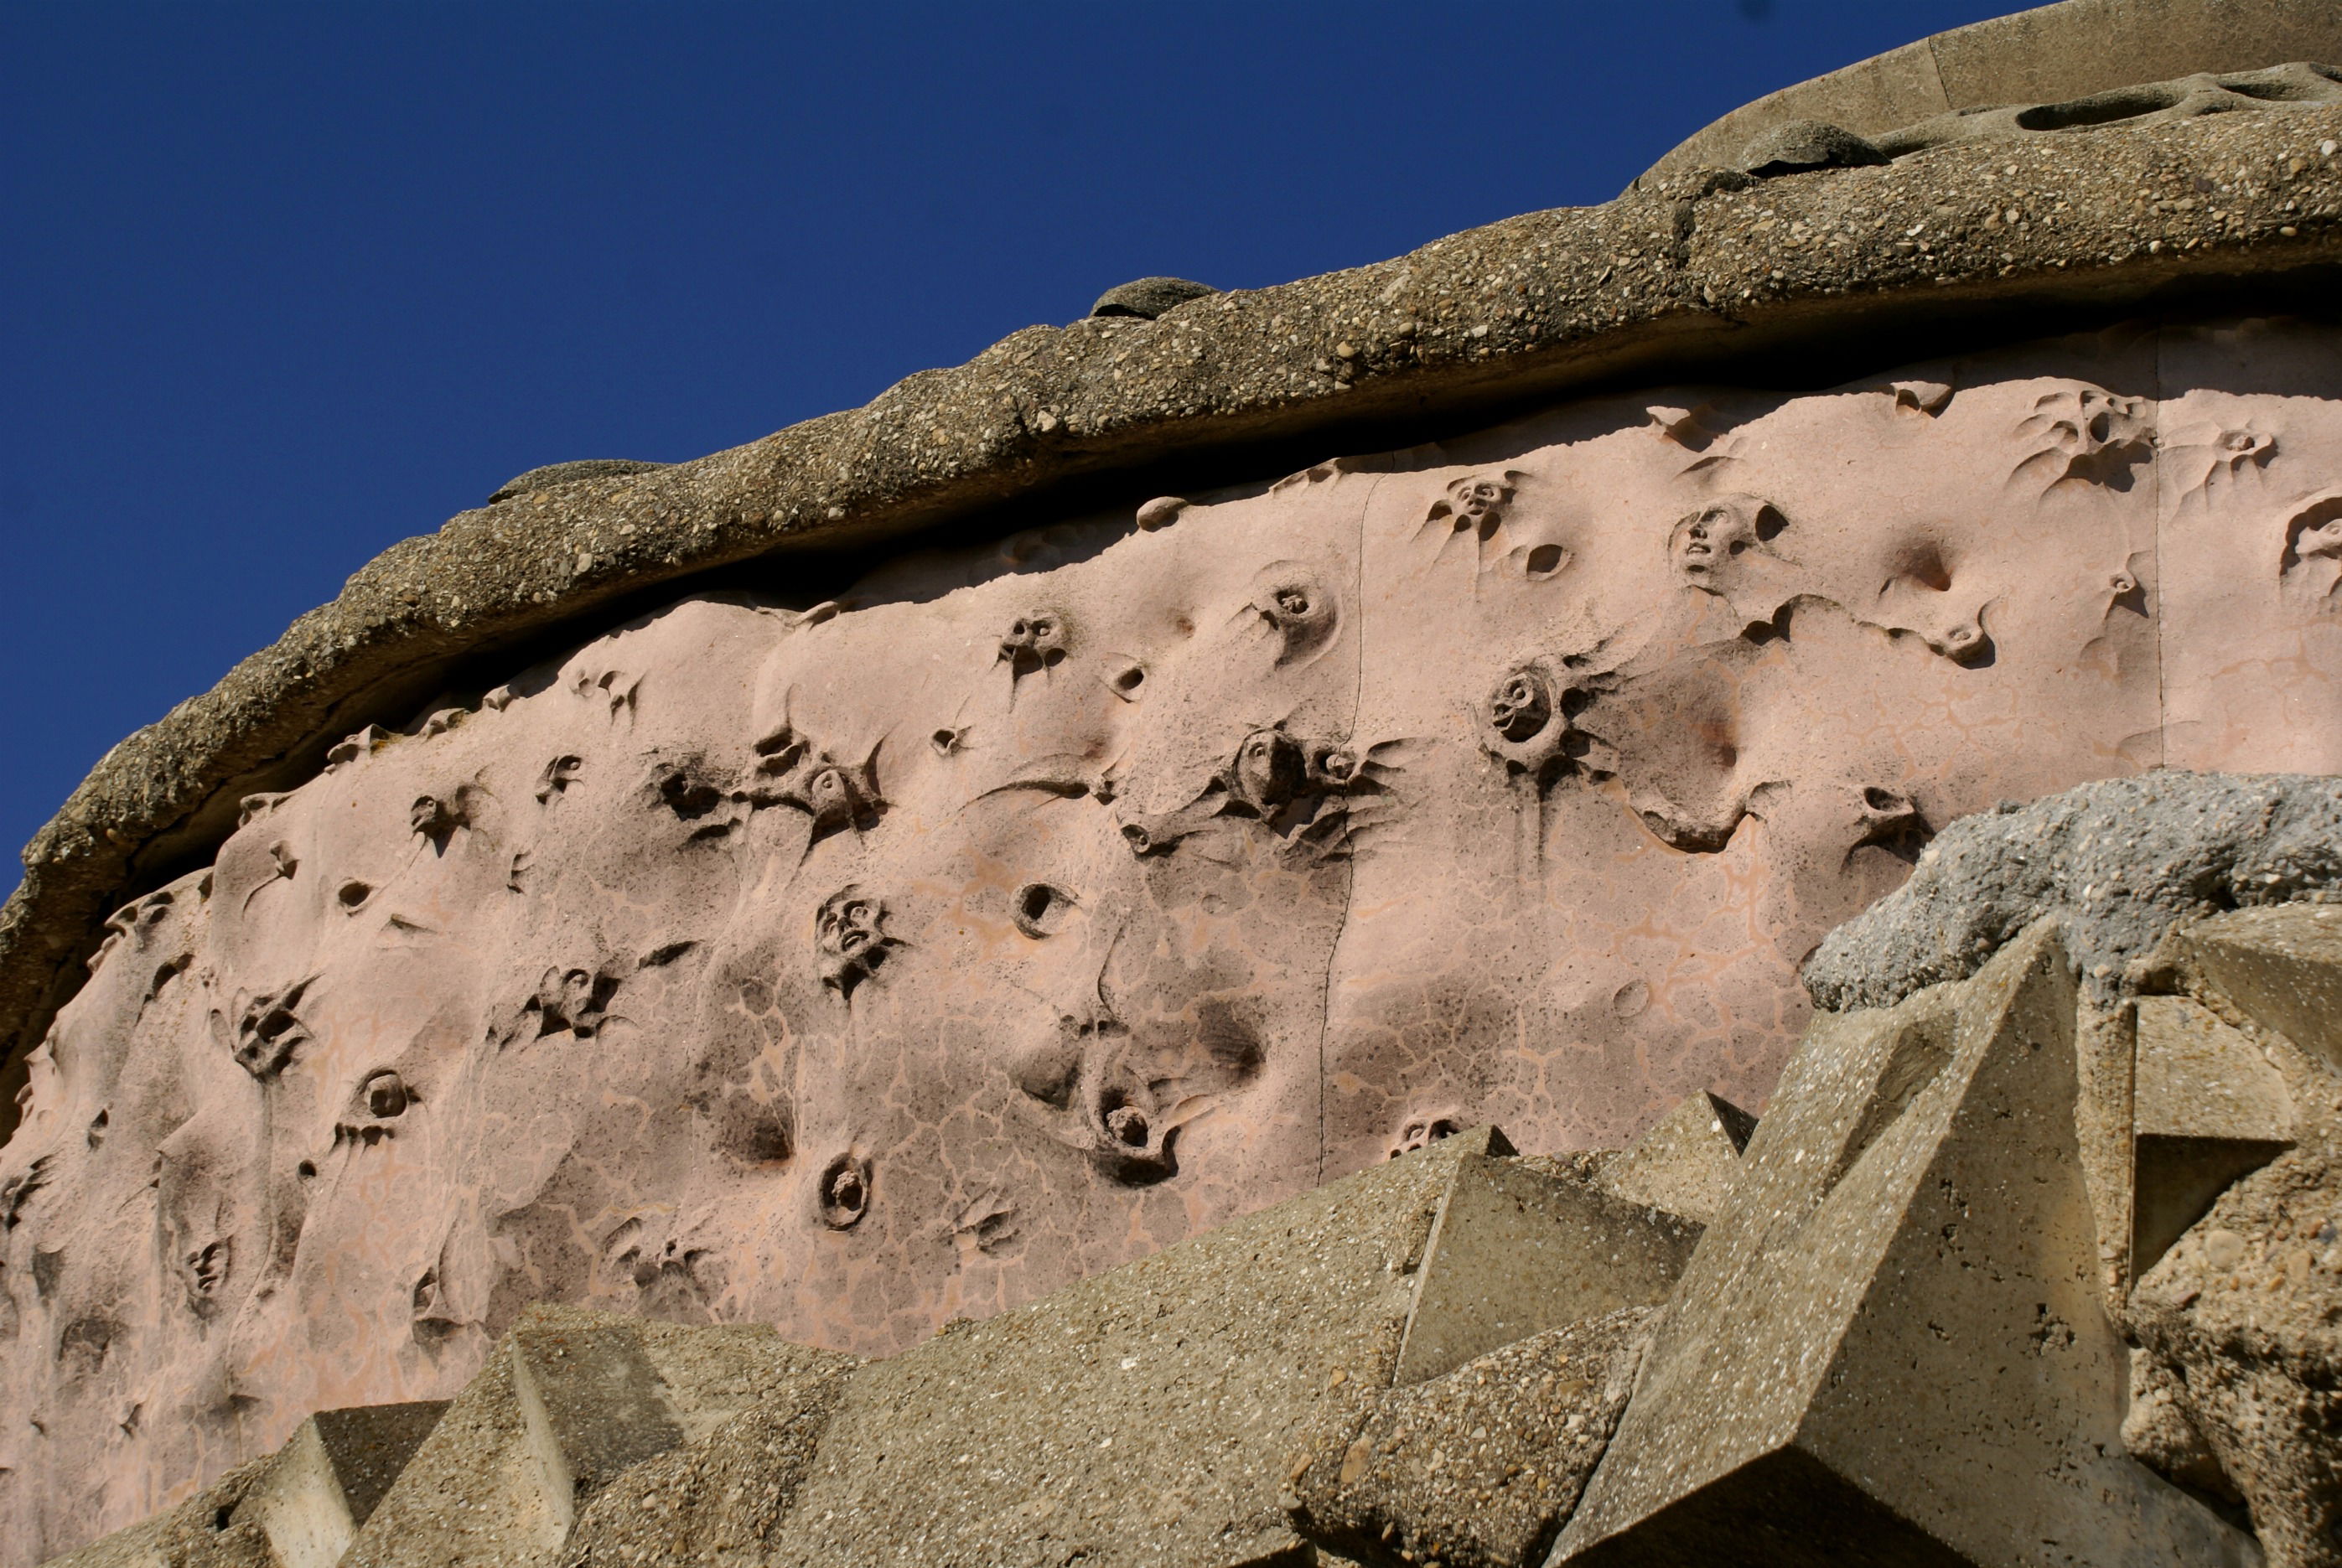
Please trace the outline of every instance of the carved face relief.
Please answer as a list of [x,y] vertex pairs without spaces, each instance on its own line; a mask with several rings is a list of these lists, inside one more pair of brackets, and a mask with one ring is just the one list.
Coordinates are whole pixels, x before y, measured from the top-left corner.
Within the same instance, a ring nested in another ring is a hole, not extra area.
[[345,1116],[336,1124],[334,1134],[336,1143],[355,1142],[371,1148],[394,1134],[393,1123],[405,1114],[417,1101],[400,1074],[388,1068],[371,1073],[360,1084]]
[[523,1014],[535,1016],[535,1029],[523,1031],[528,1037],[540,1039],[566,1031],[580,1040],[592,1038],[603,1024],[608,1004],[619,986],[616,978],[582,968],[555,967],[545,969],[535,993],[523,1007]]
[[1779,529],[1781,520],[1770,505],[1753,496],[1725,496],[1680,518],[1672,529],[1669,544],[1670,556],[1678,573],[1692,584],[1720,592],[1729,564],[1748,551],[1758,549]]
[[443,848],[457,828],[469,825],[469,813],[460,795],[444,796],[426,794],[418,797],[410,806],[409,831],[432,842],[435,847]]
[[753,806],[788,805],[805,813],[811,819],[807,847],[844,829],[866,830],[875,824],[887,804],[877,788],[876,744],[860,764],[844,762],[786,724],[756,744],[756,782],[742,795]]
[[1386,778],[1397,770],[1394,764],[1378,759],[1397,748],[1390,742],[1360,751],[1341,743],[1294,736],[1273,725],[1248,734],[1235,754],[1186,806],[1156,816],[1134,818],[1120,824],[1121,836],[1136,854],[1146,855],[1170,850],[1186,838],[1225,818],[1261,822],[1295,850],[1325,856],[1346,850],[1359,806],[1388,794]]
[[1066,619],[1060,612],[1041,608],[1016,617],[999,644],[999,661],[1009,664],[1014,676],[1054,667],[1066,658],[1070,641]]
[[1282,645],[1276,661],[1280,664],[1295,663],[1322,650],[1335,634],[1338,611],[1334,594],[1316,572],[1297,562],[1277,562],[1264,569],[1255,579],[1251,607],[1277,636]]
[[1232,768],[1233,795],[1262,816],[1269,816],[1291,803],[1301,790],[1307,773],[1303,749],[1290,737],[1275,729],[1262,729],[1247,736],[1239,748]]
[[2018,425],[2017,434],[2029,450],[2011,476],[2031,474],[2051,485],[2068,479],[2127,489],[2130,468],[2151,454],[2155,436],[2145,399],[2117,394],[2097,386],[2078,385],[2037,397],[2032,414]]
[[265,1083],[278,1076],[312,1037],[296,1011],[311,981],[305,979],[278,991],[241,996],[234,1016],[232,1051],[237,1064],[256,1079]]
[[1551,724],[1556,707],[1554,697],[1541,672],[1532,669],[1516,670],[1501,681],[1487,701],[1487,723],[1504,740],[1516,744],[1529,741]]
[[1430,519],[1446,518],[1454,533],[1474,533],[1483,543],[1494,535],[1515,493],[1515,475],[1508,474],[1498,475],[1471,475],[1449,483],[1446,499],[1434,504]]
[[885,932],[886,909],[883,902],[851,884],[826,899],[816,915],[816,944],[822,984],[849,998],[861,983],[875,974],[897,942]]

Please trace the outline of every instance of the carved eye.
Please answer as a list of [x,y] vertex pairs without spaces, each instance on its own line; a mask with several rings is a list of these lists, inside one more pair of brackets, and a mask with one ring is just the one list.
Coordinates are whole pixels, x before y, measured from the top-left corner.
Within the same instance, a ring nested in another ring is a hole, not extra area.
[[1011,911],[1013,922],[1024,934],[1038,939],[1051,935],[1062,925],[1066,911],[1075,902],[1070,894],[1052,884],[1036,882],[1021,885],[1011,897]]
[[378,1119],[389,1119],[401,1115],[409,1107],[412,1098],[399,1074],[386,1070],[375,1074],[367,1079],[361,1091],[362,1098],[369,1114]]
[[1052,634],[1055,624],[1047,618],[1036,618],[1030,623],[1031,633],[1036,638],[1046,637]]
[[2128,594],[2136,590],[2138,585],[2135,577],[2126,572],[2113,574],[2109,580],[2109,587],[2117,595]]
[[1022,638],[1029,634],[1030,628],[1026,621],[1021,618],[1012,622],[1011,634],[1013,637]]
[[1308,616],[1312,607],[1312,602],[1306,591],[1296,588],[1287,588],[1278,592],[1276,596],[1277,604],[1286,614],[1297,618]]

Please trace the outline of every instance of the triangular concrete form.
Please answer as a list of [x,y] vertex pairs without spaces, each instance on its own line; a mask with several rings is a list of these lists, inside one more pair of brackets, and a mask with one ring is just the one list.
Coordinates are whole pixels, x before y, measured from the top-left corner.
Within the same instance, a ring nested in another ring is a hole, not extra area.
[[1694,1255],[1618,1433],[1553,1555],[1555,1564],[1797,1563],[2033,1563],[2048,1549],[2060,1563],[2246,1563],[2250,1543],[2197,1503],[2124,1455],[2119,1438],[2127,1361],[2098,1292],[2096,1239],[2076,1135],[2075,991],[2067,958],[2046,922],[2009,945],[1971,982],[1926,991],[1894,1009],[1821,1017],[1806,1038],[1748,1150],[1738,1192]]
[[2137,1000],[2133,1082],[2131,1210],[2129,1266],[2132,1280],[2142,1277],[2228,1186],[2294,1144],[2297,1121],[2285,1080],[2250,1035],[2223,1021],[2204,1004],[2181,996],[2147,996]]
[[1601,1185],[1621,1197],[1711,1224],[1722,1211],[1739,1173],[1740,1157],[1755,1129],[1756,1119],[1713,1093],[1703,1091],[1687,1097],[1652,1126],[1601,1174]]

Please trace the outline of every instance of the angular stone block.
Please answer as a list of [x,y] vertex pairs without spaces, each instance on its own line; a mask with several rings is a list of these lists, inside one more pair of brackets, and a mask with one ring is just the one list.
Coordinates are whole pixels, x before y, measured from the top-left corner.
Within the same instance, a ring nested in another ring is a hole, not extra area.
[[884,1562],[1203,1564],[1307,1562],[1311,1550],[1286,1516],[1287,1487],[1323,1455],[1340,1455],[1391,1381],[1436,1214],[1467,1167],[1489,1162],[1490,1133],[1462,1133],[982,1323],[960,1326],[854,1377],[799,1501],[765,1561],[836,1568]]
[[683,1432],[660,1390],[636,1324],[622,1320],[590,1325],[523,1321],[508,1340],[515,1397],[527,1428],[529,1443],[548,1479],[546,1495],[564,1537],[574,1522],[575,1506],[626,1468],[682,1444]]
[[1698,1223],[1517,1163],[1480,1155],[1464,1155],[1441,1205],[1421,1269],[1394,1380],[1401,1387],[1446,1373],[1479,1355],[1551,1328],[1626,1308],[1660,1304],[1682,1272],[1701,1231]]
[[2305,1126],[2301,1144],[2238,1182],[2142,1278],[2129,1299],[2127,1324],[2143,1352],[2135,1369],[2144,1401],[2124,1433],[2134,1452],[2213,1494],[2242,1498],[2271,1568],[2333,1568],[2342,1557],[2342,1350],[2334,1328],[2342,1319],[2342,1229],[2336,1223],[2336,1196],[2342,1189],[2342,1154],[2331,1120]]
[[2130,1254],[2133,1278],[2144,1274],[2231,1183],[2266,1164],[2295,1141],[2295,1113],[2283,1079],[2253,1040],[2196,1001],[2175,996],[2137,1000],[2133,1100],[2133,1166]]
[[301,1425],[235,1508],[235,1522],[258,1523],[282,1568],[332,1568],[447,1407],[447,1401],[425,1401],[321,1412]]
[[1386,1393],[1346,1449],[1306,1468],[1296,1487],[1296,1524],[1319,1546],[1359,1562],[1390,1564],[1435,1561],[1457,1568],[1534,1568],[1575,1506],[1626,1402],[1658,1311],[1639,1306],[1552,1329],[1476,1359],[1445,1374]]
[[1650,1205],[1706,1223],[1712,1223],[1724,1207],[1738,1173],[1740,1156],[1756,1127],[1756,1118],[1710,1092],[1690,1095],[1652,1126],[1600,1174],[1600,1185],[1627,1201]]
[[[793,1349],[778,1375],[754,1380],[753,1403],[726,1416],[723,1390],[700,1389],[701,1403],[682,1420],[688,1433],[710,1416],[720,1422],[688,1443],[626,1470],[584,1506],[563,1550],[563,1568],[589,1568],[607,1564],[762,1563],[813,1463],[818,1443],[858,1361]],[[666,1325],[645,1325],[657,1361],[658,1340],[674,1332]],[[669,1356],[662,1367],[671,1384],[686,1381]],[[703,1345],[709,1330],[683,1331]]]
[[1899,1563],[2014,1564],[2039,1561],[2045,1541],[2067,1563],[2242,1562],[2243,1539],[2198,1503],[2120,1453],[2118,1433],[2128,1364],[2097,1285],[2096,1242],[2076,1135],[2075,984],[2051,924],[2042,922],[2004,950],[1970,982],[1925,991],[1892,1010],[1820,1016],[1810,1030],[1749,1148],[1739,1191],[1687,1268],[1617,1434],[1556,1547],[1554,1562],[1606,1564]]
[[2342,1067],[2342,904],[2298,903],[2259,908],[2239,909],[2202,922],[2185,933],[2186,946],[2202,974],[2257,1022],[2288,1037],[2304,1050],[2335,1066]]
[[386,1568],[419,1561],[446,1565],[550,1563],[563,1549],[581,1510],[625,1475],[766,1400],[784,1403],[796,1378],[856,1365],[852,1358],[787,1344],[766,1329],[650,1323],[577,1308],[535,1307],[523,1316],[479,1376],[454,1402],[354,1539],[345,1561],[354,1568]]

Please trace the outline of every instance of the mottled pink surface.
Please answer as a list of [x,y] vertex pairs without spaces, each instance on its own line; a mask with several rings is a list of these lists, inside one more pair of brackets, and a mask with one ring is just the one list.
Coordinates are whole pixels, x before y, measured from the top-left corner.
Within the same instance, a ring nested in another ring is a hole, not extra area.
[[811,614],[715,596],[688,600],[399,733],[370,732],[292,794],[255,799],[213,868],[133,904],[37,1059],[25,1123],[0,1158],[0,1553],[30,1562],[144,1515],[285,1436],[311,1408],[452,1394],[525,1303],[553,1297],[683,1319],[769,1320],[791,1337],[877,1353],[1052,1290],[1462,1124],[1496,1121],[1526,1150],[1618,1144],[1696,1088],[1760,1106],[1807,1012],[1795,967],[1822,933],[1897,884],[1935,825],[1983,807],[2157,764],[2244,771],[2342,769],[2342,335],[2295,325],[2127,330],[1917,368],[1822,394],[1676,389],[1575,404],[1446,446],[1329,464],[1270,486],[901,562]]

